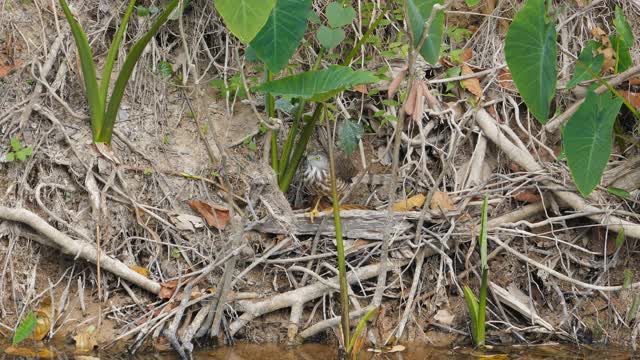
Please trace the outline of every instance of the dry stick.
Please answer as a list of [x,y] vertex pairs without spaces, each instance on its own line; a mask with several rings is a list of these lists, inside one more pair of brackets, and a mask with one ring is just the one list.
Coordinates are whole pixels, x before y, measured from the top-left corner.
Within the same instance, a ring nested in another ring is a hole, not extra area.
[[[336,276],[327,280],[327,283],[319,282],[284,293],[275,295],[267,299],[255,302],[246,300],[239,301],[239,305],[244,313],[236,320],[230,324],[229,328],[232,336],[236,334],[242,327],[254,319],[260,316],[277,310],[294,306],[298,304],[303,304],[329,293],[335,292],[339,285],[339,278]],[[362,267],[349,272],[347,279],[348,283],[350,284],[375,277],[382,271],[387,271],[390,269],[405,266],[410,260],[400,260],[388,261],[386,265],[379,263]]]
[[[548,122],[544,127],[547,132],[556,132],[577,110],[584,102],[586,98],[582,98],[574,103],[561,114]],[[613,87],[618,85],[639,73],[640,73],[640,64],[630,68],[611,79],[607,83]],[[608,87],[604,85],[600,85],[594,92],[599,95],[607,91]]]
[[[40,68],[40,72],[39,77],[46,78],[52,67],[55,60],[56,60],[58,53],[65,38],[66,35],[60,34],[56,39],[52,45],[50,50],[47,56],[47,59],[43,66]],[[33,106],[39,102],[39,98],[41,93],[43,89],[43,85],[39,82],[38,82],[32,94],[28,105],[24,109],[20,117],[19,126],[21,129],[30,117],[33,110]]]
[[[508,140],[498,127],[494,119],[483,109],[479,109],[476,113],[475,118],[477,123],[483,131],[486,136],[493,142],[512,160],[528,172],[542,172],[543,169],[528,152],[524,151]],[[606,226],[610,230],[617,232],[624,231],[625,235],[638,239],[640,239],[640,225],[635,223],[630,222],[615,216],[606,214],[602,215],[602,210],[594,206],[587,204],[583,198],[572,192],[557,190],[553,190],[553,184],[549,181],[543,181],[542,185],[551,187],[553,192],[558,198],[566,203],[577,211],[593,213],[589,218]]]
[[[34,213],[25,209],[16,209],[0,206],[0,218],[3,219],[23,223],[28,225],[60,247],[63,252],[74,255],[95,264],[97,263],[97,252],[95,247],[90,244],[70,238],[50,225],[44,220]],[[158,294],[161,288],[160,284],[145,277],[137,273],[118,260],[112,258],[103,253],[100,256],[101,267],[106,270],[154,294]]]

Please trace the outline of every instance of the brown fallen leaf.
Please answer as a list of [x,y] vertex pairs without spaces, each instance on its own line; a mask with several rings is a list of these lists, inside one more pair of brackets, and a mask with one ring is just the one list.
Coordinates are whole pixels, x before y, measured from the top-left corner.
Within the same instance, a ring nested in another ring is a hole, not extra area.
[[158,297],[162,299],[170,299],[173,295],[176,289],[178,282],[177,280],[174,280],[162,283],[161,284],[161,288]]
[[[479,79],[476,77],[463,80],[461,82],[465,89],[466,89],[473,94],[478,98],[482,97],[483,94]],[[461,70],[461,75],[469,75],[474,74],[473,70],[465,64],[463,64]]]
[[535,203],[541,201],[541,197],[538,192],[536,192],[532,190],[522,190],[517,192],[512,195],[513,199],[524,202],[529,203]]
[[396,76],[390,83],[387,95],[389,99],[394,98],[393,97],[397,91],[398,88],[404,79],[406,75],[407,71],[407,67],[404,67]]
[[43,348],[39,349],[31,347],[30,348],[13,346],[10,346],[4,349],[4,354],[17,357],[38,358],[54,358],[55,354],[51,351],[47,349]]
[[513,91],[517,91],[517,89],[513,81],[512,76],[509,70],[504,68],[499,71],[498,78],[498,82],[499,86],[507,90]]
[[405,112],[409,116],[413,115],[415,108],[417,94],[418,90],[417,84],[418,83],[414,82],[407,97],[407,99],[404,106]]
[[23,61],[17,59],[14,63],[10,64],[1,64],[0,62],[0,78],[7,76],[12,73],[18,69],[23,65]]
[[195,211],[201,215],[206,221],[208,225],[216,228],[223,231],[230,220],[230,214],[228,209],[223,207],[217,206],[212,206],[207,203],[198,200],[194,200],[189,202],[190,207]]
[[352,87],[352,90],[359,92],[363,94],[368,94],[368,89],[366,85],[362,84],[360,85],[356,85]]
[[464,51],[460,54],[460,58],[462,62],[466,62],[470,60],[473,56],[473,51],[471,48],[467,48],[463,50]]
[[637,109],[640,109],[640,93],[636,92],[632,92],[624,90],[619,90],[619,92],[631,105]]
[[416,208],[422,207],[426,199],[425,194],[417,194],[405,200],[400,201],[396,203],[392,206],[393,211],[403,212],[404,211],[409,211]]
[[430,205],[430,210],[437,210],[441,209],[445,211],[454,211],[455,207],[448,194],[445,192],[436,191],[433,196]]

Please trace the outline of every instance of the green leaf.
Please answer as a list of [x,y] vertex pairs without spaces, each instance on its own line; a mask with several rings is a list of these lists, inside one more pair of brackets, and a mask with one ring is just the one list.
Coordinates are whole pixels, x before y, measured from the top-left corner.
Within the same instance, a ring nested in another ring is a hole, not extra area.
[[100,92],[96,76],[95,66],[93,62],[93,55],[87,38],[79,23],[73,16],[67,4],[66,0],[58,0],[61,6],[71,29],[72,34],[74,38],[78,53],[85,86],[85,93],[88,103],[91,116],[92,133],[95,141],[101,130],[104,125],[104,111],[105,105]]
[[481,216],[481,222],[479,240],[480,250],[482,269],[488,269],[487,258],[487,238],[488,234],[487,217],[488,196],[486,194],[482,202]]
[[[424,26],[431,13],[434,4],[443,4],[444,0],[406,0],[408,15],[414,42],[413,46],[417,46],[423,33]],[[438,61],[440,53],[440,47],[442,42],[444,22],[444,12],[440,11],[434,18],[428,31],[428,35],[424,43],[419,51],[427,63],[434,64]]]
[[137,13],[137,15],[141,17],[149,16],[150,15],[150,11],[149,8],[142,6],[138,6],[136,7]]
[[633,31],[631,27],[624,14],[623,9],[616,5],[615,12],[614,24],[617,32],[621,37],[624,41],[628,49],[634,45],[634,40]]
[[37,320],[35,314],[30,310],[25,317],[20,323],[17,328],[12,341],[12,345],[16,345],[31,336],[35,328]]
[[26,155],[21,151],[19,151],[15,153],[15,156],[18,161],[24,161],[26,159]]
[[623,199],[629,199],[631,196],[631,194],[627,191],[623,189],[614,187],[609,187],[608,186],[607,191],[613,195],[617,196]]
[[162,77],[166,78],[171,76],[173,73],[173,68],[171,63],[167,61],[160,61],[158,64],[158,71]]
[[264,83],[255,89],[263,92],[270,93],[275,96],[298,97],[308,100],[319,102],[324,102],[340,92],[357,85],[372,83],[378,81],[378,78],[369,71],[355,71],[348,67],[336,66],[332,66],[327,69],[303,72],[299,74]]
[[506,37],[505,50],[506,61],[511,72],[514,82],[531,113],[543,124],[547,122],[549,114],[549,107],[556,91],[557,74],[556,67],[557,59],[556,32],[554,24],[546,15],[545,0],[528,0],[523,9],[516,14],[510,26]]
[[616,248],[620,248],[623,244],[625,239],[624,228],[621,228],[616,237],[615,242]]
[[633,272],[629,269],[625,269],[623,272],[623,288],[626,289],[630,287],[633,277]]
[[325,11],[328,21],[329,25],[333,28],[337,28],[351,24],[356,15],[356,13],[352,6],[348,5],[344,6],[336,2],[331,2],[333,3],[329,3]]
[[245,50],[244,55],[246,61],[251,63],[255,63],[260,61],[256,53],[256,51],[252,46],[248,46]]
[[620,36],[614,36],[610,37],[611,45],[612,49],[614,49],[616,53],[616,64],[615,73],[619,73],[624,71],[633,65],[633,61],[630,54],[629,48]]
[[15,161],[15,154],[14,152],[11,152],[7,153],[5,157],[6,161],[11,162]]
[[17,137],[11,137],[10,142],[13,151],[19,151],[22,147],[20,141]]
[[[604,61],[604,57],[601,53],[594,57],[593,55],[599,45],[594,41],[590,41],[586,47],[582,50],[576,63],[573,75],[570,81],[566,84],[567,89],[571,89],[581,82],[592,79],[591,73],[599,74]],[[585,67],[586,67],[592,71],[590,73]]]
[[330,28],[325,26],[321,26],[317,32],[316,36],[319,42],[324,48],[328,49],[332,49],[339,45],[345,38],[345,34],[344,30],[339,28],[335,29]]
[[276,4],[276,0],[215,0],[214,4],[217,10],[220,14],[229,30],[240,39],[242,43],[246,44],[250,43],[266,23],[272,10]]
[[363,127],[358,123],[349,119],[347,119],[340,124],[338,136],[338,147],[348,155],[351,155],[355,151],[362,136],[364,132]]
[[373,307],[375,308],[370,309],[358,323],[356,328],[350,339],[349,343],[347,347],[347,353],[351,353],[352,350],[359,335],[364,329],[365,326],[367,322],[377,311],[377,307]]
[[275,101],[274,105],[276,110],[278,110],[288,114],[291,114],[295,107],[289,99],[284,98],[280,98]]
[[472,336],[475,341],[477,335],[478,321],[478,301],[472,290],[466,285],[464,285],[463,290],[464,296],[467,304],[467,308],[469,313],[472,331]]
[[622,100],[614,96],[609,92],[597,95],[589,89],[584,103],[578,109],[568,122],[564,130],[563,138],[568,164],[577,187],[583,196],[587,197],[599,183],[611,152],[613,124],[622,104]]
[[116,34],[113,39],[108,52],[102,74],[102,77],[100,85],[100,93],[103,107],[107,102],[108,91],[111,79],[113,66],[115,62],[125,32],[127,27],[128,21],[133,11],[135,4],[135,0],[130,0],[129,4],[122,19]]
[[128,54],[115,82],[104,119],[104,123],[97,133],[94,133],[94,142],[102,142],[110,144],[114,125],[126,87],[134,68],[144,49],[148,43],[155,35],[163,24],[167,21],[170,14],[179,5],[179,0],[173,0],[167,7],[158,17],[147,32],[132,46]]
[[480,3],[480,0],[465,0],[466,5],[470,7],[476,6],[476,5]]
[[255,50],[257,57],[263,61],[271,72],[275,74],[279,73],[287,63],[298,47],[304,35],[307,22],[307,17],[310,12],[311,6],[311,0],[277,0],[277,2],[264,26],[251,42],[251,48]]
[[308,13],[307,18],[309,21],[315,24],[320,24],[321,22],[321,20],[317,13],[311,9]]

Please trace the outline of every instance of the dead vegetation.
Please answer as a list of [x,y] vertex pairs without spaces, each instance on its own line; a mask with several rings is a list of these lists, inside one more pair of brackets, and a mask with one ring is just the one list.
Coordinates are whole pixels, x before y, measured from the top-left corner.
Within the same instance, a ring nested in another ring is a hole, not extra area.
[[[236,339],[298,343],[307,340],[325,340],[328,330],[338,328],[337,281],[333,222],[327,212],[311,223],[302,209],[309,204],[297,181],[288,195],[280,192],[262,149],[268,141],[252,108],[261,105],[257,99],[237,96],[242,84],[228,94],[208,84],[217,79],[230,86],[241,68],[250,79],[258,70],[237,54],[242,47],[225,31],[210,1],[193,1],[181,19],[168,23],[150,44],[136,70],[119,114],[112,152],[93,147],[75,47],[54,1],[3,1],[0,16],[0,157],[7,153],[12,136],[34,151],[25,161],[0,161],[0,336],[9,337],[24,314],[47,298],[53,299],[50,337],[80,332],[92,323],[101,332],[113,325],[114,335],[99,336],[101,348],[124,342],[131,353],[143,348],[174,349],[186,358],[198,343],[232,343]],[[468,320],[463,305],[461,284],[478,285],[477,256],[474,251],[481,195],[489,194],[491,283],[489,334],[493,342],[538,343],[553,340],[636,345],[640,326],[637,315],[629,313],[640,283],[624,274],[640,270],[638,146],[615,149],[601,188],[586,200],[577,194],[566,165],[556,159],[560,145],[556,121],[541,127],[524,109],[513,86],[502,53],[505,32],[517,2],[497,0],[469,10],[461,0],[448,3],[447,27],[468,30],[471,36],[456,43],[450,33],[446,41],[451,48],[437,67],[418,61],[422,105],[401,130],[385,116],[397,116],[399,108],[382,102],[390,81],[375,84],[376,95],[348,92],[336,99],[336,117],[363,120],[369,126],[356,157],[361,171],[349,201],[367,209],[343,210],[353,320],[363,316],[378,299],[382,306],[376,321],[369,325],[367,339],[380,346],[390,341],[432,341],[434,331],[468,335]],[[631,1],[594,0],[587,5],[579,1],[563,2],[559,42],[569,53],[577,54],[595,26],[607,30],[615,3],[621,6],[640,34],[640,6]],[[104,56],[121,10],[112,1],[75,2],[79,16],[99,61]],[[406,66],[404,58],[383,53],[384,48],[366,47],[364,56],[353,65],[395,76]],[[462,49],[467,70],[453,77],[446,73],[452,50]],[[147,18],[138,17],[128,27],[125,47],[145,30]],[[391,24],[375,31],[383,46],[401,39]],[[401,131],[400,166],[395,174],[391,168],[394,131]],[[578,101],[575,94],[563,92],[555,100],[559,112]],[[561,83],[568,81],[573,59],[560,53]],[[293,59],[297,67],[313,64],[314,54],[306,48]],[[631,92],[634,71],[609,81]],[[631,192],[625,201],[605,191],[611,185]],[[359,18],[352,30],[359,35],[371,19]],[[163,61],[173,65],[167,78],[157,69]],[[637,139],[638,125],[628,118],[630,138]],[[389,194],[389,180],[397,176],[397,192]],[[401,204],[389,219],[386,208],[397,201]],[[616,248],[615,239],[623,227],[626,240]],[[268,123],[273,131],[289,124]],[[640,60],[636,45],[632,56],[636,65]]]

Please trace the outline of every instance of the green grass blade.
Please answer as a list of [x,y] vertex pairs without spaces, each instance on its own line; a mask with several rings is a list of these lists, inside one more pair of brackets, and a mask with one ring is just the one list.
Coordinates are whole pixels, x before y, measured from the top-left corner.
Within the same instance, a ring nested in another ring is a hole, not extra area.
[[85,86],[85,90],[91,116],[92,131],[95,142],[102,127],[104,122],[104,103],[101,98],[97,81],[95,67],[92,52],[88,41],[86,35],[78,22],[73,16],[65,0],[58,0],[69,24],[78,50]]
[[478,301],[473,292],[467,285],[464,285],[463,290],[471,322],[472,337],[474,344],[477,342],[478,314]]
[[179,0],[173,0],[159,16],[153,24],[148,32],[132,46],[119,73],[114,86],[104,119],[104,124],[97,142],[101,142],[110,143],[114,124],[124,93],[125,89],[136,64],[148,42],[153,38],[161,26],[166,22],[173,11],[178,6]]
[[477,332],[476,342],[476,346],[485,346],[485,331],[486,309],[487,298],[488,276],[488,268],[484,268],[482,272],[482,281],[480,289],[480,295],[478,307],[476,334]]
[[13,346],[18,344],[30,336],[31,336],[36,326],[37,319],[35,315],[31,310],[29,312],[18,326],[14,335],[12,342]]
[[377,309],[377,307],[373,307],[375,308],[370,309],[359,322],[351,338],[347,348],[347,353],[351,353],[351,352],[360,333],[361,333],[369,319],[376,313]]
[[100,93],[102,97],[102,102],[106,104],[109,86],[113,67],[125,32],[127,27],[128,21],[133,11],[136,0],[130,0],[129,4],[122,19],[118,29],[111,44],[105,61],[105,65],[102,74],[102,78],[100,86]]
[[479,239],[481,262],[482,268],[483,270],[488,268],[487,259],[487,214],[488,196],[485,195],[482,206],[481,221],[480,234]]

